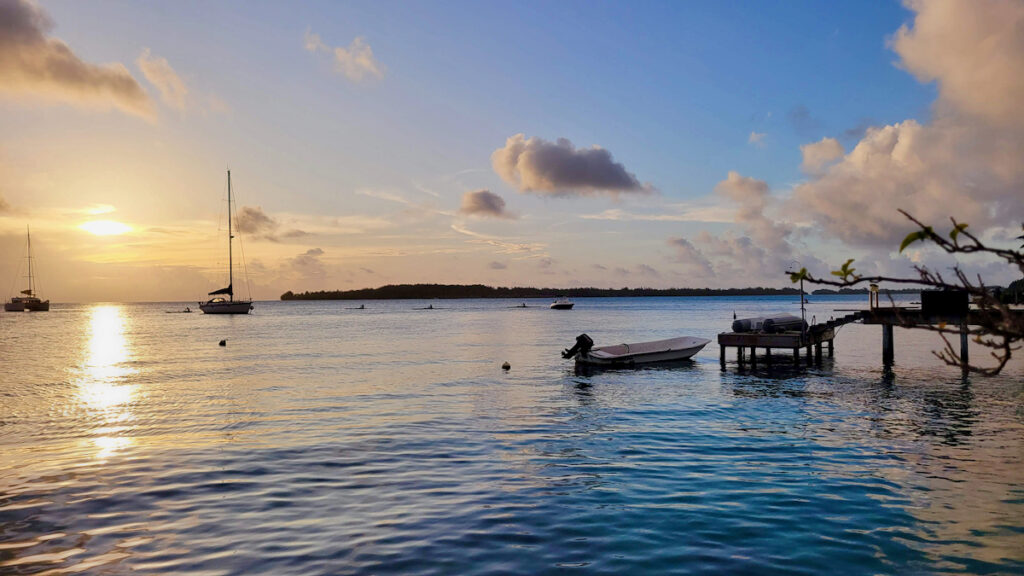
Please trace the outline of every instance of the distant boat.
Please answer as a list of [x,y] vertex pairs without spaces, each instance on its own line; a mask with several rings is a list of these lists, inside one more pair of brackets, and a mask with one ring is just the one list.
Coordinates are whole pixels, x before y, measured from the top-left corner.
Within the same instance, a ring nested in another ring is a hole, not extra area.
[[26,228],[27,236],[28,284],[28,288],[20,291],[21,296],[12,297],[9,302],[4,304],[4,310],[7,312],[19,312],[28,311],[32,312],[45,311],[49,311],[50,301],[48,300],[43,301],[37,297],[36,288],[33,271],[30,233],[28,227]]
[[[227,173],[228,189],[228,222],[229,256],[229,283],[227,287],[208,293],[209,296],[218,296],[204,303],[200,302],[198,307],[206,314],[248,314],[253,308],[251,299],[234,301],[233,296],[233,248],[232,219],[231,200],[232,194],[230,169]],[[228,295],[227,300],[219,295]]]
[[566,297],[561,297],[555,301],[550,305],[550,309],[561,310],[567,310],[572,309],[574,305],[573,301]]
[[593,341],[587,334],[582,334],[576,338],[576,344],[571,348],[563,351],[562,358],[574,358],[577,364],[612,366],[632,366],[643,364],[678,361],[689,359],[706,346],[711,340],[696,337],[686,336],[654,341],[616,345],[593,348]]

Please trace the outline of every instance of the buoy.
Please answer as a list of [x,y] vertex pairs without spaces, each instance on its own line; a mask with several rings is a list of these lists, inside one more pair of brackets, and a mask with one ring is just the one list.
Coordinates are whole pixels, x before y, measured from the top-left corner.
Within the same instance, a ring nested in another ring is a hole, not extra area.
[[506,371],[510,370],[511,366],[510,365],[507,361],[502,364],[502,369]]
[[218,345],[223,347],[226,346],[226,338],[225,340],[221,340]]

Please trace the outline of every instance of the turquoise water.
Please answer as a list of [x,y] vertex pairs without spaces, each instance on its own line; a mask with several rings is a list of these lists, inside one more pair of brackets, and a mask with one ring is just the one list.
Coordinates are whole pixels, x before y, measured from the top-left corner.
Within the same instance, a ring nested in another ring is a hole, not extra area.
[[[712,338],[738,316],[796,311],[794,298],[647,298],[578,300],[575,311],[550,311],[546,301],[517,301],[261,302],[250,317],[165,314],[186,304],[54,305],[51,313],[0,315],[0,452],[0,573],[332,574],[747,573],[1024,573],[1024,363],[1017,361],[998,379],[966,378],[930,356],[941,344],[933,334],[896,330],[896,365],[890,374],[880,368],[880,327],[849,325],[838,332],[835,358],[813,367],[739,368],[731,355],[724,372],[714,343],[689,362],[667,368],[578,373],[558,353],[584,331],[600,345],[690,335]],[[821,320],[864,305],[866,297],[813,297],[807,314]]]

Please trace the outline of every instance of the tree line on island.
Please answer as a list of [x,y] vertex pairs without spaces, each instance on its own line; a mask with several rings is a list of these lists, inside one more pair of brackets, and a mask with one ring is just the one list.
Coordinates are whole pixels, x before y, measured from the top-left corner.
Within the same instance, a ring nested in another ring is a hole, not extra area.
[[[579,298],[590,297],[670,297],[799,295],[800,291],[795,288],[773,288],[757,287],[720,289],[702,288],[626,288],[614,289],[590,287],[570,288],[495,287],[480,284],[466,285],[432,284],[399,284],[378,287],[350,290],[292,292],[288,291],[281,295],[280,300],[359,300],[430,299],[499,298],[519,299],[526,298],[548,298],[562,296]],[[840,290],[819,289],[813,294],[867,294],[867,289],[844,288]],[[916,293],[917,289],[900,289],[891,293]]]

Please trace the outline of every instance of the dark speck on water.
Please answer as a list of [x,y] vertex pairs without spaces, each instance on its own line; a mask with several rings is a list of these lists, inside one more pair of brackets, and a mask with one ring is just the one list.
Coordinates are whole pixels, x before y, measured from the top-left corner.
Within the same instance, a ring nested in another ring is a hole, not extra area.
[[[1024,573],[1024,362],[1015,361],[1003,377],[965,379],[929,354],[942,345],[934,334],[896,329],[896,367],[881,369],[880,328],[855,324],[839,329],[835,357],[813,367],[719,367],[718,348],[712,343],[690,362],[635,370],[578,371],[558,354],[584,331],[600,345],[691,335],[713,339],[739,317],[799,312],[799,297],[580,299],[572,316],[551,312],[545,299],[515,311],[503,300],[445,300],[443,316],[417,314],[430,302],[376,301],[352,311],[353,302],[260,302],[258,316],[166,314],[167,305],[54,305],[48,315],[0,314],[0,363],[4,373],[0,407],[0,574],[540,574],[576,571],[589,574],[844,574]],[[864,305],[867,297],[821,296],[807,304],[808,317]],[[245,338],[229,355],[215,353],[208,342]],[[506,360],[516,372],[493,370]]]

